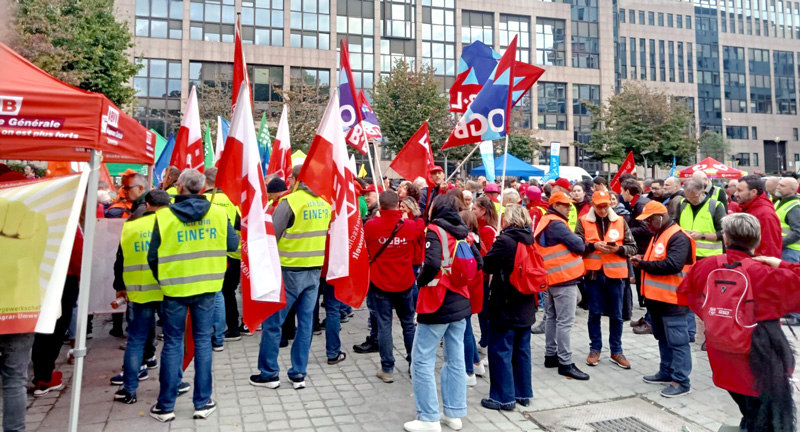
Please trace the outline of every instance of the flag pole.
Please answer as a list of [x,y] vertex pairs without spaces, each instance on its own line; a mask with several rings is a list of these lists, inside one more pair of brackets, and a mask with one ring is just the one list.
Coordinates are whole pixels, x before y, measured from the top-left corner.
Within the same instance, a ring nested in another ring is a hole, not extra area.
[[[378,180],[380,181],[381,187],[384,191],[386,190],[384,186],[383,185],[382,171],[380,166],[380,162],[378,158],[378,148],[377,144],[375,140],[373,140],[373,146],[375,151],[376,161],[376,165],[378,173]],[[377,189],[377,181],[376,183],[376,191]]]
[[480,143],[478,143],[459,165],[458,165],[445,181],[445,182],[449,182],[452,178],[460,169],[471,157],[474,153],[480,146]]
[[[501,186],[500,190],[501,192],[501,209],[502,207],[502,193],[505,189],[506,173],[507,164],[508,148],[508,134],[506,134],[505,139],[504,149],[503,164]],[[499,214],[498,221],[497,232],[501,232],[501,222],[502,218]]]

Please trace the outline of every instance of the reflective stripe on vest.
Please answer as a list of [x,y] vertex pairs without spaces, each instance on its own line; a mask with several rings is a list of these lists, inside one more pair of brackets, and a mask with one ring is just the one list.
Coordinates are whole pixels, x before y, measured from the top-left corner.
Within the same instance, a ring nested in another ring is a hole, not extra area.
[[584,263],[581,256],[571,252],[564,244],[558,244],[554,246],[546,247],[539,243],[539,236],[551,222],[564,223],[563,219],[553,214],[546,214],[537,227],[535,233],[535,244],[543,259],[547,275],[549,285],[554,285],[574,280],[580,278],[584,273]]
[[[679,225],[685,230],[708,234],[717,232],[714,226],[713,215],[711,209],[716,209],[716,205],[722,205],[712,197],[704,203],[695,216],[690,203],[688,200],[684,201],[685,205],[678,218]],[[723,253],[722,238],[717,241],[696,240],[697,257],[706,257],[719,255]]]
[[658,237],[652,239],[643,258],[644,261],[662,261],[666,259],[667,255],[667,249],[670,238],[681,231],[690,240],[691,246],[691,264],[684,265],[679,273],[672,275],[661,276],[648,274],[645,270],[642,273],[642,294],[649,299],[677,305],[688,305],[687,296],[684,294],[679,295],[677,289],[684,277],[695,260],[696,247],[693,239],[687,235],[679,225],[673,224],[658,235]]
[[[234,204],[232,202],[226,194],[218,190],[216,193],[211,192],[207,192],[203,194],[211,203],[224,209],[233,228],[237,215],[240,216],[239,208]],[[241,231],[235,229],[235,231],[240,238],[239,247],[236,252],[230,252],[226,254],[233,259],[241,260]]]
[[220,290],[227,266],[227,228],[229,224],[227,214],[221,207],[212,205],[200,221],[184,223],[177,218],[168,207],[155,212],[162,242],[158,250],[158,274],[164,294],[171,297],[186,297]]
[[300,189],[284,197],[294,214],[294,224],[285,230],[278,243],[281,265],[285,267],[292,267],[307,268],[322,267],[324,260],[326,238],[331,216],[331,206],[320,198],[316,197],[304,190]]
[[[778,218],[779,216],[781,227],[782,237],[786,237],[791,231],[791,227],[787,224],[786,219],[789,212],[800,204],[800,199],[794,198],[788,201],[775,203],[775,207]],[[800,251],[800,242],[797,242],[784,247],[794,250]]]
[[149,214],[134,220],[125,222],[122,229],[120,244],[123,255],[123,271],[122,275],[129,301],[133,303],[144,303],[163,300],[163,293],[147,262],[147,256],[156,217],[155,214]]
[[[629,277],[627,259],[615,253],[608,253],[602,254],[596,251],[591,254],[584,257],[584,265],[586,271],[603,269],[603,273],[609,278],[616,279],[623,279]],[[623,245],[625,226],[624,220],[619,216],[616,221],[610,222],[606,232],[602,241],[619,246]],[[601,240],[596,223],[587,220],[588,213],[579,219],[584,232],[586,242],[593,243],[600,242]]]

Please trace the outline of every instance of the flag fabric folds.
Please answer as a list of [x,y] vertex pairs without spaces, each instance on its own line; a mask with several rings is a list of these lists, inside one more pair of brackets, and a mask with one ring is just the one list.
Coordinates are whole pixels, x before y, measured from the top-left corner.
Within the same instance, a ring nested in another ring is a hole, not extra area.
[[216,163],[220,158],[224,148],[224,144],[227,137],[230,126],[229,122],[220,116],[217,116],[217,133],[216,142],[215,157],[214,162]]
[[[233,116],[238,98],[238,93],[243,81],[247,86],[250,90],[250,84],[249,75],[247,71],[247,66],[243,50],[241,34],[241,23],[238,19],[235,32],[235,43],[233,75],[232,88],[231,119]],[[253,103],[251,94],[250,101],[250,105],[252,110]]]
[[368,139],[372,139],[379,142],[382,141],[382,135],[377,117],[368,102],[365,95],[363,91],[359,91],[359,98],[361,106],[362,118],[362,125]]
[[204,143],[204,168],[211,168],[214,164],[214,151],[212,143],[211,136],[210,127],[208,121],[205,126]]
[[617,193],[621,193],[621,184],[619,179],[622,174],[634,174],[636,170],[633,152],[631,150],[623,162],[618,168],[618,172],[617,173],[612,180],[610,184],[610,189]]
[[154,171],[154,178],[156,184],[160,184],[164,178],[165,170],[169,167],[175,143],[175,138],[174,134],[170,133],[167,139],[167,142],[160,156],[155,164]]
[[176,166],[179,170],[188,169],[196,169],[203,173],[204,169],[204,160],[201,125],[199,115],[199,111],[196,93],[196,88],[192,86],[184,111],[180,127],[176,137],[174,147],[169,164]]
[[242,242],[241,281],[243,308],[243,321],[248,328],[254,330],[269,316],[285,306],[285,294],[283,290],[280,263],[276,239],[271,217],[265,213],[268,202],[260,162],[258,146],[250,103],[249,88],[244,82],[240,88],[236,111],[233,117],[225,148],[218,164],[219,169],[216,184],[240,210],[242,216],[241,223]]
[[483,164],[486,170],[486,177],[488,181],[493,182],[495,181],[494,150],[494,146],[492,141],[484,141],[480,143],[480,151]]
[[271,139],[266,114],[266,112],[263,112],[257,137],[262,165],[262,170],[265,176],[269,162],[270,156]]
[[671,169],[668,175],[665,179],[665,180],[671,177],[676,177],[676,157],[677,156],[673,155],[673,161]]
[[286,182],[291,173],[292,169],[292,162],[291,145],[289,133],[288,116],[288,107],[284,105],[277,130],[275,139],[272,144],[272,150],[267,170],[267,174],[275,174]]
[[368,174],[366,169],[365,164],[362,163],[358,172],[358,177],[361,178],[367,177]]
[[338,78],[338,84],[340,99],[340,115],[342,127],[346,137],[346,142],[357,150],[362,154],[366,154],[367,150],[367,138],[364,132],[362,121],[362,114],[360,102],[353,78],[352,71],[349,60],[348,45],[346,39],[342,39],[340,46],[340,64]]
[[407,142],[397,155],[390,165],[390,167],[404,178],[412,181],[420,177],[425,178],[429,185],[433,184],[432,179],[430,177],[430,171],[435,165],[431,147],[428,123],[424,122],[417,131]]

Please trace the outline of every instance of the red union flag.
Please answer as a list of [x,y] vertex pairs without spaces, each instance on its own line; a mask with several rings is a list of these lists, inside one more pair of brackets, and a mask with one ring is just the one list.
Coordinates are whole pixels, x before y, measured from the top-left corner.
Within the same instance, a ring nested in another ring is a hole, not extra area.
[[289,131],[287,106],[284,105],[273,145],[267,170],[267,174],[275,174],[286,182],[292,171],[291,146]]
[[203,173],[204,169],[204,150],[203,146],[198,104],[196,94],[196,89],[193,85],[184,110],[180,127],[176,137],[174,150],[171,156],[170,165],[176,166],[179,170],[188,169],[196,169]]
[[[238,20],[235,33],[235,50],[234,57],[233,80],[231,114],[231,119],[235,111],[235,108],[238,97],[239,90],[243,82],[247,84],[248,90],[250,87],[249,75],[247,71],[247,66],[242,46],[241,31],[241,22]],[[251,99],[251,108],[252,106],[252,97]]]
[[393,170],[409,181],[413,181],[419,177],[424,177],[429,184],[433,184],[430,178],[430,170],[435,165],[430,142],[428,123],[424,122],[397,155],[390,165]]
[[337,299],[354,307],[359,307],[365,298],[369,285],[369,265],[363,229],[359,215],[357,198],[354,185],[355,167],[348,158],[339,109],[338,92],[335,92],[329,103],[298,178],[311,190],[321,198],[331,204],[332,218],[327,240],[326,261],[327,268],[326,279],[335,289],[335,295]]
[[253,121],[249,87],[244,83],[240,86],[239,97],[224,149],[218,164],[219,169],[216,184],[241,211],[242,254],[241,269],[241,283],[243,307],[243,321],[252,332],[268,317],[285,306],[285,295],[283,290],[280,263],[276,239],[271,217],[264,212],[268,203],[260,161],[260,155]]
[[610,189],[617,193],[621,193],[621,184],[619,179],[622,174],[635,174],[636,170],[633,152],[631,151],[619,167],[617,173],[610,183]]

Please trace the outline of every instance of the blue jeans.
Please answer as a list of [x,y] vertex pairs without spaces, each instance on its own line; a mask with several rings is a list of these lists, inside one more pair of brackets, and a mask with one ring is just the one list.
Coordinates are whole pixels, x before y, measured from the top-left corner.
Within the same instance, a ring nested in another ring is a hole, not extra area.
[[659,341],[660,361],[658,376],[669,377],[675,382],[686,388],[690,388],[690,381],[689,376],[692,369],[691,348],[690,350],[687,319],[685,314],[663,316],[652,312],[651,316],[654,337]]
[[529,399],[533,397],[532,388],[531,357],[531,347],[530,342],[531,336],[530,327],[521,327],[517,328],[503,326],[495,323],[490,327],[488,354],[489,359],[490,383],[490,399],[503,404],[514,403],[516,399]]
[[795,250],[787,248],[782,248],[782,260],[792,263],[800,263],[800,251]]
[[307,373],[307,368],[312,335],[313,319],[313,310],[317,301],[321,270],[319,267],[311,269],[295,271],[291,270],[282,270],[282,274],[285,288],[286,307],[268,317],[262,325],[262,338],[260,344],[258,360],[258,368],[263,379],[268,379],[278,376],[280,369],[278,362],[279,346],[281,335],[281,328],[289,310],[294,306],[296,311],[297,323],[297,328],[291,349],[291,367],[288,372],[289,378],[294,381],[303,381]]
[[413,265],[412,267],[414,272],[415,278],[414,282],[411,288],[412,294],[412,304],[415,311],[416,311],[416,307],[418,299],[419,289],[419,288],[416,282],[416,276],[418,276],[421,265]]
[[412,386],[417,412],[417,419],[431,422],[440,420],[439,405],[436,384],[435,369],[437,348],[440,340],[444,337],[444,364],[441,371],[442,398],[444,414],[452,418],[459,418],[467,416],[466,379],[463,354],[464,352],[463,343],[466,321],[462,320],[445,324],[417,324],[412,353]]
[[324,304],[326,313],[325,324],[326,346],[326,355],[328,359],[333,359],[337,357],[341,351],[341,341],[339,336],[341,323],[341,313],[344,308],[344,304],[335,298],[334,287],[326,282],[323,278],[320,281],[320,290],[323,290]]
[[213,326],[212,341],[213,345],[219,346],[223,345],[226,327],[227,326],[226,321],[225,300],[222,291],[220,291],[215,294],[214,301],[214,309]]
[[378,341],[382,370],[386,372],[394,372],[395,359],[393,355],[392,318],[392,309],[396,311],[402,329],[407,357],[412,353],[415,329],[414,322],[414,308],[412,304],[412,293],[410,289],[399,292],[390,292],[384,291],[371,284],[369,294],[373,296],[374,315],[377,321],[377,327]]
[[212,354],[211,337],[213,324],[215,292],[185,297],[174,297],[164,296],[161,319],[164,336],[164,344],[161,355],[160,386],[157,407],[167,412],[173,411],[182,375],[182,365],[184,353],[184,337],[187,309],[190,313],[194,345],[194,364],[195,372],[193,402],[195,409],[201,409],[209,401],[212,391]]
[[695,315],[693,312],[689,311],[686,318],[687,318],[687,330],[690,340],[690,341],[695,338],[696,332],[696,322]]
[[2,378],[3,400],[3,430],[10,432],[24,431],[27,402],[26,388],[28,365],[30,361],[34,336],[33,332],[23,334],[6,334],[0,335],[0,374]]
[[149,351],[146,347],[154,343],[151,338],[154,333],[155,321],[155,311],[161,307],[161,302],[157,301],[142,303],[129,302],[127,307],[128,329],[128,337],[124,355],[123,376],[123,389],[130,394],[135,396],[139,385],[138,374],[145,357],[145,351]]
[[590,340],[590,350],[601,351],[602,347],[602,340],[601,319],[604,312],[608,312],[609,320],[609,342],[611,354],[619,354],[623,353],[621,340],[623,328],[622,312],[624,287],[624,280],[607,278],[602,272],[598,271],[594,280],[588,278],[584,279],[585,291],[588,297],[589,316],[588,321],[588,328]]
[[478,351],[477,344],[475,339],[471,321],[472,316],[465,319],[466,323],[466,326],[464,338],[464,351],[466,371],[467,375],[474,375],[474,366],[481,361]]

